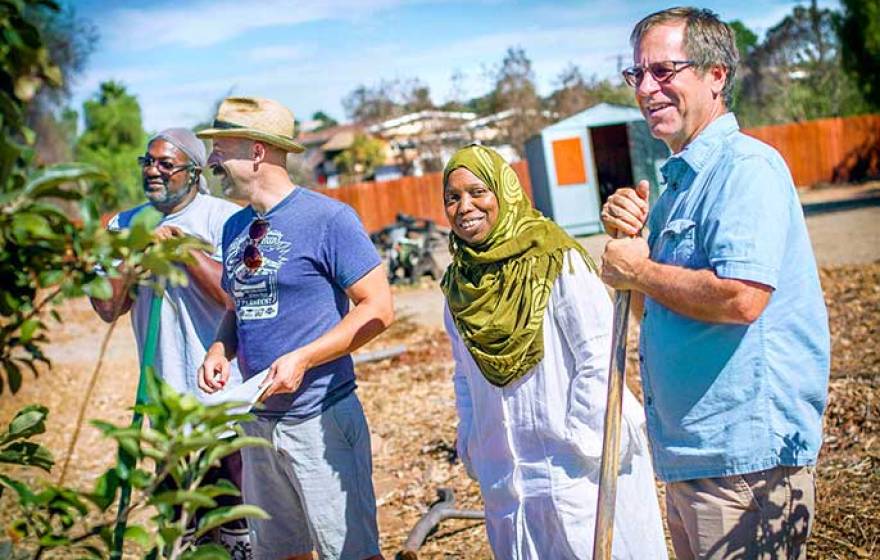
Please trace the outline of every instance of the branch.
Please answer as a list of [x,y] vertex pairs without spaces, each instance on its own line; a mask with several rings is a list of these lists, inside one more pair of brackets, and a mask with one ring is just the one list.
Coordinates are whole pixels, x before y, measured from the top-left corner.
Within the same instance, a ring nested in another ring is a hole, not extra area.
[[84,419],[85,412],[96,384],[96,381],[104,360],[111,336],[118,321],[118,316],[110,325],[102,342],[98,359],[94,369],[90,377],[89,382],[84,399],[78,411],[73,434],[67,449],[67,453],[65,457],[58,484],[63,485],[71,458],[81,430]]

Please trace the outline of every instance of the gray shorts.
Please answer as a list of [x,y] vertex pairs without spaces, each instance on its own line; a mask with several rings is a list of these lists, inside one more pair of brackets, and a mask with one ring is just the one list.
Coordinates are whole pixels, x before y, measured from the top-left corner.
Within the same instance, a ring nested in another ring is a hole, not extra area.
[[245,503],[261,506],[272,518],[268,520],[249,520],[254,558],[272,560],[316,550],[322,559],[363,559],[379,553],[376,507],[373,487],[370,436],[361,405],[356,395],[352,393],[313,418],[304,421],[282,420],[260,418],[243,426],[248,435],[263,437],[272,443],[274,448],[243,448],[243,493]]

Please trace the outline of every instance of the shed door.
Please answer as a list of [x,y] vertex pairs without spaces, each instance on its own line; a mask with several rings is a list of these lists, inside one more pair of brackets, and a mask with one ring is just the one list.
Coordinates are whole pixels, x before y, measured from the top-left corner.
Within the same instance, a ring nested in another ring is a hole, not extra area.
[[634,185],[630,152],[630,147],[626,123],[590,128],[590,136],[597,173],[597,182],[601,201],[603,204],[614,191],[621,187],[630,187]]
[[601,231],[599,219],[599,199],[597,191],[590,139],[586,129],[579,133],[575,131],[545,131],[543,137],[550,195],[554,221],[573,235],[585,235]]

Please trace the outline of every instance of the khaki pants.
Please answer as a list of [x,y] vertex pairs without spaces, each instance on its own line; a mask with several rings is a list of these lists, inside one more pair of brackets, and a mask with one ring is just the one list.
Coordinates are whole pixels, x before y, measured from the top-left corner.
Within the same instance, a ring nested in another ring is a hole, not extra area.
[[708,559],[806,559],[806,542],[814,519],[815,481],[813,467],[777,467],[763,471],[733,476],[691,480],[669,483],[666,488],[667,519],[677,560]]

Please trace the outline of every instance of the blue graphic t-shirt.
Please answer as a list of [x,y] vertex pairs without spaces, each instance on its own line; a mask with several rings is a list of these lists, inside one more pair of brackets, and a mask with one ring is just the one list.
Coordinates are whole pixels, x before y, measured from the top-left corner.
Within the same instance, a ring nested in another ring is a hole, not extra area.
[[[299,186],[262,217],[269,222],[269,231],[256,245],[262,257],[262,264],[258,270],[249,270],[242,261],[246,246],[256,243],[249,237],[250,224],[259,216],[250,205],[227,220],[223,234],[223,287],[234,299],[237,311],[238,361],[245,380],[270,366],[277,358],[317,339],[337,324],[348,311],[350,302],[344,291],[381,263],[380,258],[354,211],[347,205]],[[272,396],[260,416],[306,419],[314,416],[353,391],[356,386],[351,356],[345,356],[307,371],[299,388],[295,393]]]

